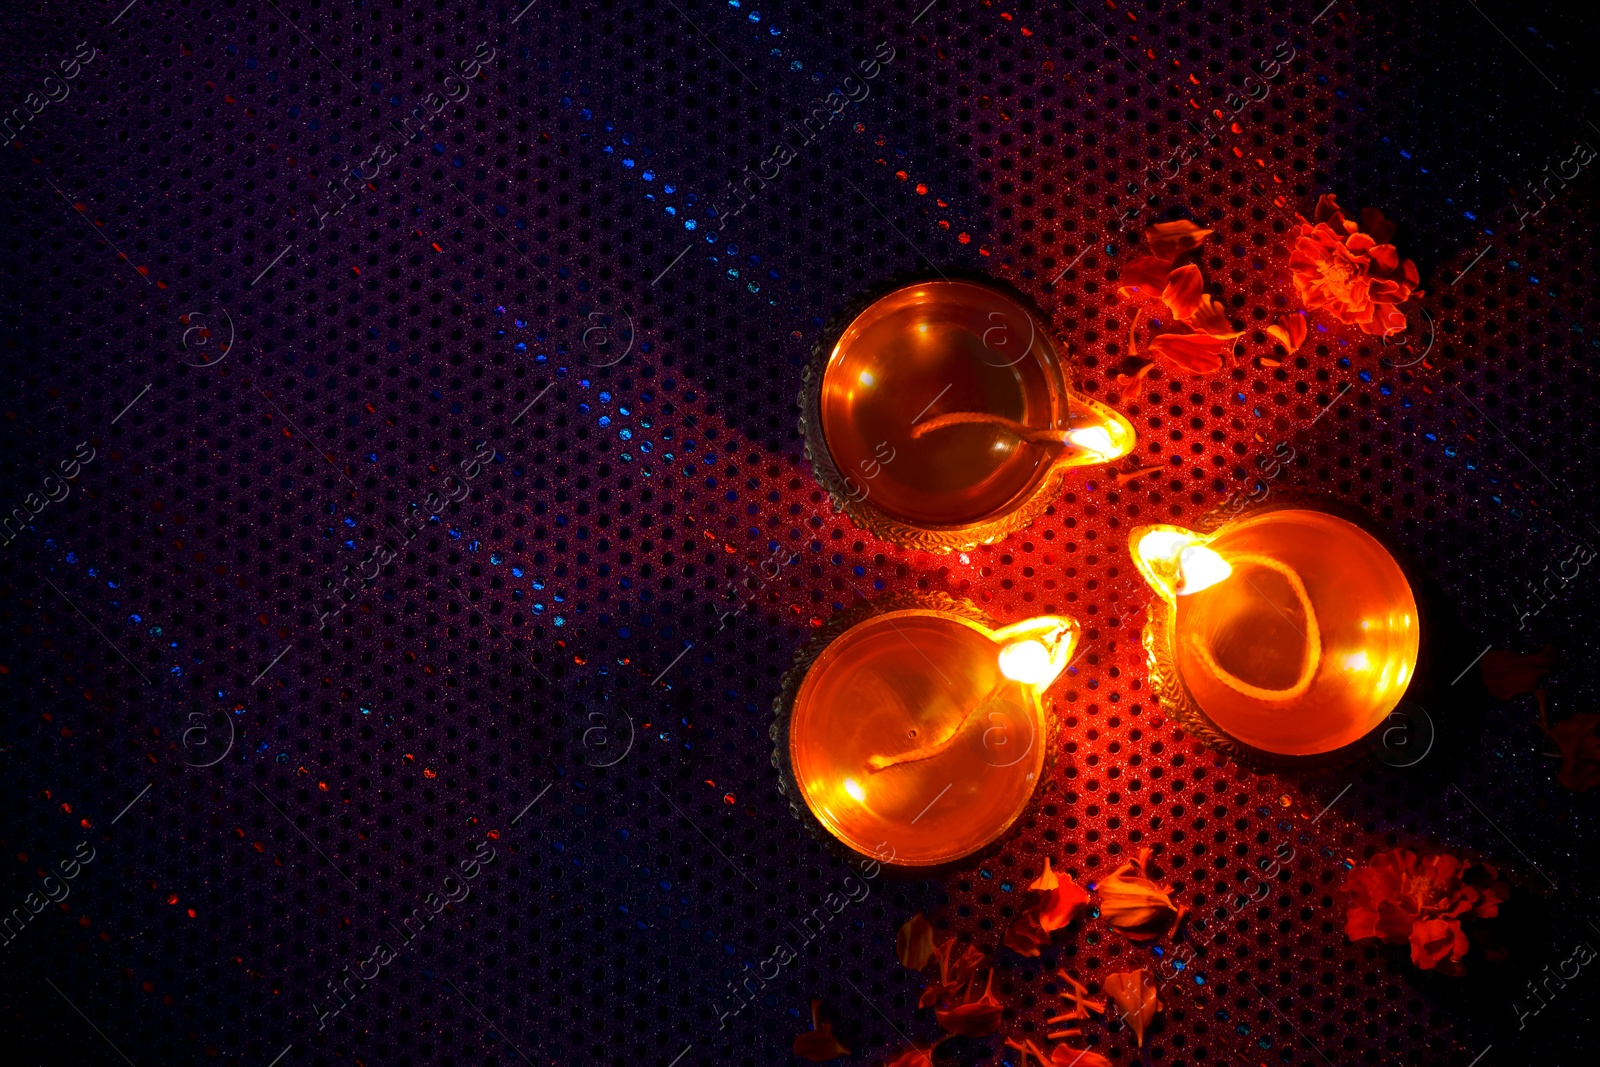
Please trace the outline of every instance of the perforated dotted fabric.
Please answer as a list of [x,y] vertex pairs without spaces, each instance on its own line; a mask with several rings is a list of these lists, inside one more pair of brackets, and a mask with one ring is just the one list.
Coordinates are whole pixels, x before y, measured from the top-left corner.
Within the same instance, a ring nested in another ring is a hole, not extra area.
[[[1592,15],[1552,6],[1336,3],[824,3],[417,0],[118,0],[5,7],[4,516],[24,508],[0,550],[4,899],[3,1042],[12,1063],[783,1065],[819,997],[857,1063],[876,1063],[939,1032],[893,952],[896,926],[917,911],[988,952],[1005,936],[1045,858],[1090,885],[1146,847],[1185,908],[1196,959],[1161,985],[1162,1013],[1141,1054],[1129,1029],[1094,1021],[1084,1041],[1116,1065],[1570,1063],[1594,1043],[1593,974],[1527,991],[1593,938],[1593,797],[1563,789],[1531,699],[1485,700],[1473,658],[1483,647],[1559,649],[1547,686],[1552,717],[1593,709],[1593,574],[1547,583],[1592,535],[1596,242],[1591,171],[1563,180],[1576,141],[1593,141]],[[1031,809],[1002,846],[934,879],[875,878],[743,1007],[733,991],[853,875],[790,814],[770,761],[771,700],[805,637],[857,600],[917,589],[968,597],[1002,622],[1059,611],[1084,622],[1087,653],[1051,691],[1062,748]],[[1151,699],[1139,634],[1149,597],[1125,552],[1132,525],[1190,521],[1256,482],[1361,507],[1404,545],[1438,623],[1429,753],[1313,773],[1256,773],[1184,736]],[[1141,441],[1117,472],[1087,472],[1027,531],[964,556],[931,556],[867,538],[831,508],[802,456],[795,402],[804,362],[828,319],[859,291],[900,273],[979,269],[1021,288],[1043,306],[1084,390],[1127,413]],[[1404,948],[1346,940],[1341,887],[1350,867],[1398,845],[1488,858],[1513,886],[1499,926],[1508,957],[1455,979],[1413,969]],[[1306,347],[1285,357],[1263,330],[1296,305],[1285,239],[1323,191],[1387,213],[1424,280],[1406,337],[1384,343],[1316,314]],[[1115,289],[1146,225],[1181,216],[1215,229],[1200,261],[1210,290],[1245,334],[1222,373],[1124,378],[1132,314]],[[1001,1038],[1042,1040],[1060,1006],[1058,966],[1086,983],[1163,958],[1083,916],[1035,961],[996,949],[1002,1034],[939,1046],[956,1063],[1018,1062]],[[1215,911],[1287,844],[1295,851],[1259,904],[1219,921]],[[787,144],[794,156],[747,199],[728,189]],[[822,124],[813,112],[836,86],[861,99]],[[1277,56],[1264,98],[1230,105]]]

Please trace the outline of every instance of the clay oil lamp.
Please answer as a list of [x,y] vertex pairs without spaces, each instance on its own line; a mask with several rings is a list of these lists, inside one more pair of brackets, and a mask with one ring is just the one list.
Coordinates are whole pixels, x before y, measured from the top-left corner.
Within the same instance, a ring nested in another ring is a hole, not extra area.
[[993,286],[965,280],[933,280],[896,288],[870,303],[850,320],[831,347],[818,347],[801,400],[807,450],[821,483],[861,528],[905,546],[950,551],[992,542],[1026,525],[1044,510],[1073,468],[1114,462],[1135,447],[1132,424],[1106,405],[1073,392],[1067,372],[1039,317],[1015,297]]
[[877,610],[854,624],[825,631],[801,656],[786,682],[773,735],[785,788],[833,838],[859,853],[900,867],[931,867],[965,857],[999,838],[1027,806],[1045,764],[1048,724],[1042,696],[1071,660],[1081,630],[1074,620],[1046,615],[996,629],[972,606],[949,600],[942,606]]
[[1275,757],[1309,756],[1342,750],[1378,727],[1404,696],[1418,664],[1422,625],[1412,587],[1398,562],[1375,537],[1348,520],[1320,510],[1291,505],[1260,509],[1203,534],[1164,524],[1133,529],[1129,549],[1144,579],[1161,597],[1151,604],[1143,641],[1150,658],[1152,686],[1164,707],[1205,738],[1237,752],[1229,742]]

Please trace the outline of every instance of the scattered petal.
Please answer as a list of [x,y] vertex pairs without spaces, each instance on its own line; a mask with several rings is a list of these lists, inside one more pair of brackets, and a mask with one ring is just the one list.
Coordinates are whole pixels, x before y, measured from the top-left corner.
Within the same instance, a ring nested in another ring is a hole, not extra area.
[[1303,344],[1308,332],[1308,324],[1305,316],[1303,312],[1284,317],[1278,317],[1275,324],[1266,328],[1266,332],[1285,348],[1287,353],[1292,354]]
[[1103,988],[1122,1010],[1120,1017],[1135,1033],[1138,1046],[1143,1047],[1145,1033],[1154,1017],[1162,1008],[1154,982],[1144,968],[1133,971],[1114,973],[1107,976],[1103,983]]
[[1137,859],[1121,866],[1101,882],[1099,887],[1101,916],[1131,939],[1138,941],[1154,940],[1175,926],[1182,913],[1170,897],[1171,889],[1157,884],[1148,875],[1147,867],[1152,849],[1143,848]]
[[1044,873],[1028,887],[1042,893],[1037,911],[1039,925],[1047,932],[1062,928],[1069,924],[1078,908],[1085,906],[1089,901],[1089,894],[1076,885],[1070,875],[1063,877],[1052,871],[1050,859],[1046,857]]
[[899,962],[907,968],[920,971],[934,958],[933,927],[921,912],[900,927],[897,936],[896,952]]
[[1186,321],[1200,306],[1203,293],[1203,277],[1198,266],[1191,264],[1172,270],[1160,297],[1176,320]]
[[822,1062],[850,1054],[850,1050],[841,1043],[832,1034],[832,1023],[823,1021],[820,1017],[821,999],[811,1001],[813,1029],[796,1037],[794,1044],[794,1052],[803,1058],[815,1062]]
[[1557,744],[1562,760],[1559,780],[1561,785],[1576,792],[1584,792],[1600,784],[1600,715],[1589,712],[1580,712],[1557,723],[1551,728],[1549,724],[1544,690],[1534,690],[1540,707],[1541,728]]
[[1158,258],[1170,263],[1183,253],[1199,247],[1213,231],[1200,227],[1190,220],[1178,220],[1170,222],[1159,223],[1146,230],[1146,239],[1153,255]]
[[1235,338],[1213,336],[1206,334],[1190,334],[1166,333],[1154,337],[1146,347],[1146,352],[1166,360],[1184,371],[1195,374],[1212,374],[1221,370],[1223,365],[1223,355],[1232,349]]
[[1195,309],[1187,319],[1187,324],[1197,332],[1217,337],[1235,338],[1242,335],[1243,331],[1234,331],[1222,305],[1208,294],[1202,293]]
[[1480,664],[1481,677],[1492,696],[1504,701],[1532,691],[1557,660],[1552,646],[1546,645],[1540,653],[1524,655],[1497,649],[1484,654]]
[[949,1007],[936,1009],[935,1016],[939,1026],[952,1034],[970,1037],[982,1037],[991,1035],[999,1029],[1003,1013],[1003,1006],[992,993],[993,973],[991,969],[982,994],[975,999],[971,998],[970,981],[964,1002]]

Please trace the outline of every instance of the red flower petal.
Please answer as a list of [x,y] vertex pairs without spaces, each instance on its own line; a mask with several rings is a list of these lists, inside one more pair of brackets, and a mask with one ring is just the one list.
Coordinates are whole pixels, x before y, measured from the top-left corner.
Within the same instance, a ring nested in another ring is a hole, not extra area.
[[814,999],[811,1003],[813,1030],[801,1034],[796,1037],[793,1048],[796,1054],[810,1061],[819,1062],[833,1059],[850,1054],[850,1050],[841,1043],[832,1035],[832,1024],[821,1020],[821,999]]
[[897,935],[896,954],[900,963],[911,970],[922,970],[934,958],[933,927],[921,912],[900,927]]
[[1181,254],[1200,246],[1213,231],[1202,228],[1190,220],[1178,220],[1170,222],[1159,223],[1146,230],[1146,239],[1153,255],[1169,264]]
[[1028,909],[1022,913],[1008,932],[1003,941],[1004,946],[1022,956],[1029,958],[1039,958],[1041,947],[1050,944],[1050,933],[1041,925],[1039,914],[1035,909]]
[[1524,655],[1502,650],[1494,650],[1485,654],[1480,664],[1481,676],[1490,693],[1500,700],[1508,700],[1531,691],[1555,663],[1556,657],[1552,647],[1548,645],[1537,654]]
[[1160,296],[1174,318],[1180,321],[1188,319],[1200,307],[1204,284],[1203,277],[1198,266],[1189,264],[1172,271]]
[[1378,244],[1371,248],[1369,254],[1373,261],[1386,272],[1398,269],[1399,265],[1399,257],[1395,246],[1388,244]]
[[1120,280],[1125,286],[1137,286],[1146,291],[1148,295],[1159,294],[1166,285],[1171,268],[1170,262],[1151,256],[1139,256],[1122,269]]
[[1308,325],[1304,312],[1284,317],[1279,317],[1274,325],[1267,327],[1265,331],[1282,345],[1288,354],[1293,354],[1303,344],[1308,333]]
[[1371,236],[1380,244],[1387,244],[1392,238],[1396,230],[1396,225],[1385,218],[1382,212],[1374,208],[1369,207],[1361,209],[1360,215],[1360,229]]
[[1211,374],[1220,371],[1223,365],[1223,354],[1232,349],[1234,338],[1213,336],[1205,334],[1188,334],[1166,333],[1153,338],[1147,347],[1146,352],[1161,357],[1190,373],[1199,374]]
[[1062,928],[1069,924],[1078,908],[1085,906],[1089,901],[1089,894],[1075,884],[1070,875],[1062,876],[1052,870],[1050,859],[1046,857],[1044,873],[1028,887],[1041,893],[1042,897],[1036,910],[1038,925],[1046,932]]

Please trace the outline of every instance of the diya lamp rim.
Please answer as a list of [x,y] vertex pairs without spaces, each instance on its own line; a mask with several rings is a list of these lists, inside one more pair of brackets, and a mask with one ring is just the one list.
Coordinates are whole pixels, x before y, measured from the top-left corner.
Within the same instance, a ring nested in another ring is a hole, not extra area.
[[[832,504],[865,531],[905,548],[948,554],[998,542],[1023,529],[1053,508],[1070,473],[1078,468],[1111,467],[1137,447],[1138,432],[1129,419],[1106,402],[1089,396],[1076,388],[1076,361],[1052,340],[1053,321],[1033,298],[1005,280],[966,269],[937,269],[937,277],[921,271],[901,273],[860,293],[833,317],[819,334],[802,374],[799,425],[805,455]],[[1039,361],[1051,383],[1054,401],[1064,412],[1075,404],[1122,428],[1128,444],[1126,451],[1107,459],[1087,461],[1068,450],[1041,467],[1029,486],[1016,494],[1008,504],[976,520],[946,524],[919,522],[885,511],[866,499],[858,500],[851,494],[827,441],[821,407],[823,385],[836,352],[853,325],[880,302],[911,288],[948,285],[981,287],[1014,303],[1034,323],[1036,339],[1048,357]]]

